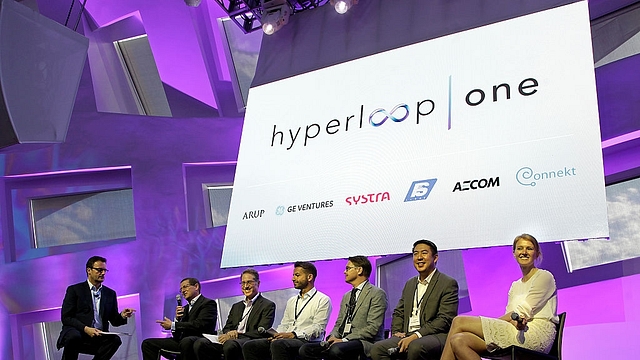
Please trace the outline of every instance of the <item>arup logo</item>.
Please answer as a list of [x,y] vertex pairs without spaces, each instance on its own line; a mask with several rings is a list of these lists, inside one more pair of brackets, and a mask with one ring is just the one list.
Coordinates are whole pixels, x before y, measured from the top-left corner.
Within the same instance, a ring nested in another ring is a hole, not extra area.
[[411,186],[408,192],[404,201],[406,202],[410,201],[425,200],[429,195],[437,180],[438,179],[433,179],[414,181]]
[[242,218],[242,220],[255,219],[262,217],[265,212],[265,210],[264,209],[261,209],[257,210],[245,212]]
[[576,168],[572,167],[571,168],[565,167],[563,169],[552,171],[536,172],[529,167],[523,167],[517,171],[516,175],[516,179],[519,184],[526,186],[536,186],[537,182],[547,180],[558,178],[577,176],[576,172]]
[[469,180],[461,182],[457,182],[452,192],[472,190],[481,189],[489,187],[500,187],[499,177],[496,178]]

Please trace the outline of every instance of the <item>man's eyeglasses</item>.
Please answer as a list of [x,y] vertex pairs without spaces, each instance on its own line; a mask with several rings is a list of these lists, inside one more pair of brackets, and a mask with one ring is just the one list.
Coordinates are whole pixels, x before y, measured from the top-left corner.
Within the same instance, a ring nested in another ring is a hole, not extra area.
[[196,285],[188,284],[184,284],[186,285],[182,285],[180,288],[180,291],[185,290],[193,286],[194,286]]
[[253,285],[257,282],[254,280],[251,280],[247,281],[241,281],[239,284],[243,286],[248,285]]
[[347,272],[351,270],[352,269],[359,268],[359,266],[347,266],[345,267],[345,271],[347,271]]
[[93,268],[92,266],[91,270],[92,269],[99,273],[104,273],[106,274],[109,270],[105,268]]

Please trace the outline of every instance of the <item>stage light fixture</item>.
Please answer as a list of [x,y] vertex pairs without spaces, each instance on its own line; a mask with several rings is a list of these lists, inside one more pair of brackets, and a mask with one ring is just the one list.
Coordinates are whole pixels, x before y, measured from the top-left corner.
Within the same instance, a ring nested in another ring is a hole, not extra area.
[[352,6],[358,3],[358,0],[331,0],[330,3],[333,6],[337,13],[342,14],[346,13]]
[[291,9],[286,0],[262,0],[263,13],[261,19],[263,32],[267,35],[271,35],[277,31],[283,26],[287,24],[291,13]]
[[200,5],[201,1],[202,0],[184,0],[186,4],[187,5],[191,7],[196,7]]

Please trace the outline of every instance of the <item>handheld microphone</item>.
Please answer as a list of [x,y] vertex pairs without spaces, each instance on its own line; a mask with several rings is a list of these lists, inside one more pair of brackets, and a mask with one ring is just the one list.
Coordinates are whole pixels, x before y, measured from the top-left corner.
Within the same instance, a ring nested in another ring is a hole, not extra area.
[[324,348],[328,348],[330,345],[329,341],[326,341],[324,340],[320,342],[320,346]]
[[179,294],[175,296],[177,297],[176,298],[177,306],[182,306],[182,299],[180,294]]
[[274,337],[277,333],[278,332],[271,328],[269,329],[268,330],[263,327],[258,327],[258,333],[262,334],[266,334],[265,333],[272,337]]
[[522,324],[523,320],[516,312],[512,312],[511,317],[512,320],[516,321],[520,324]]
[[399,351],[399,347],[392,347],[394,348],[389,348],[387,351],[388,355],[391,356],[397,354]]

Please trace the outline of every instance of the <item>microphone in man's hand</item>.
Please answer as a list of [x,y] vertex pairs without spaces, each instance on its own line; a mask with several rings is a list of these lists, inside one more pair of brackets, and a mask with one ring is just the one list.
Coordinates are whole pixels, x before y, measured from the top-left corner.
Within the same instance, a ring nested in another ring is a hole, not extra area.
[[392,347],[394,348],[389,348],[387,351],[388,355],[391,356],[398,353],[399,351],[399,347]]
[[277,333],[278,332],[271,328],[269,329],[268,330],[263,327],[258,327],[258,333],[262,334],[266,334],[265,333],[272,337],[274,337]]
[[511,317],[512,320],[516,321],[520,324],[524,323],[523,322],[523,320],[516,312],[512,312]]
[[182,306],[182,298],[180,294],[179,294],[175,296],[177,297],[176,298],[177,306]]

